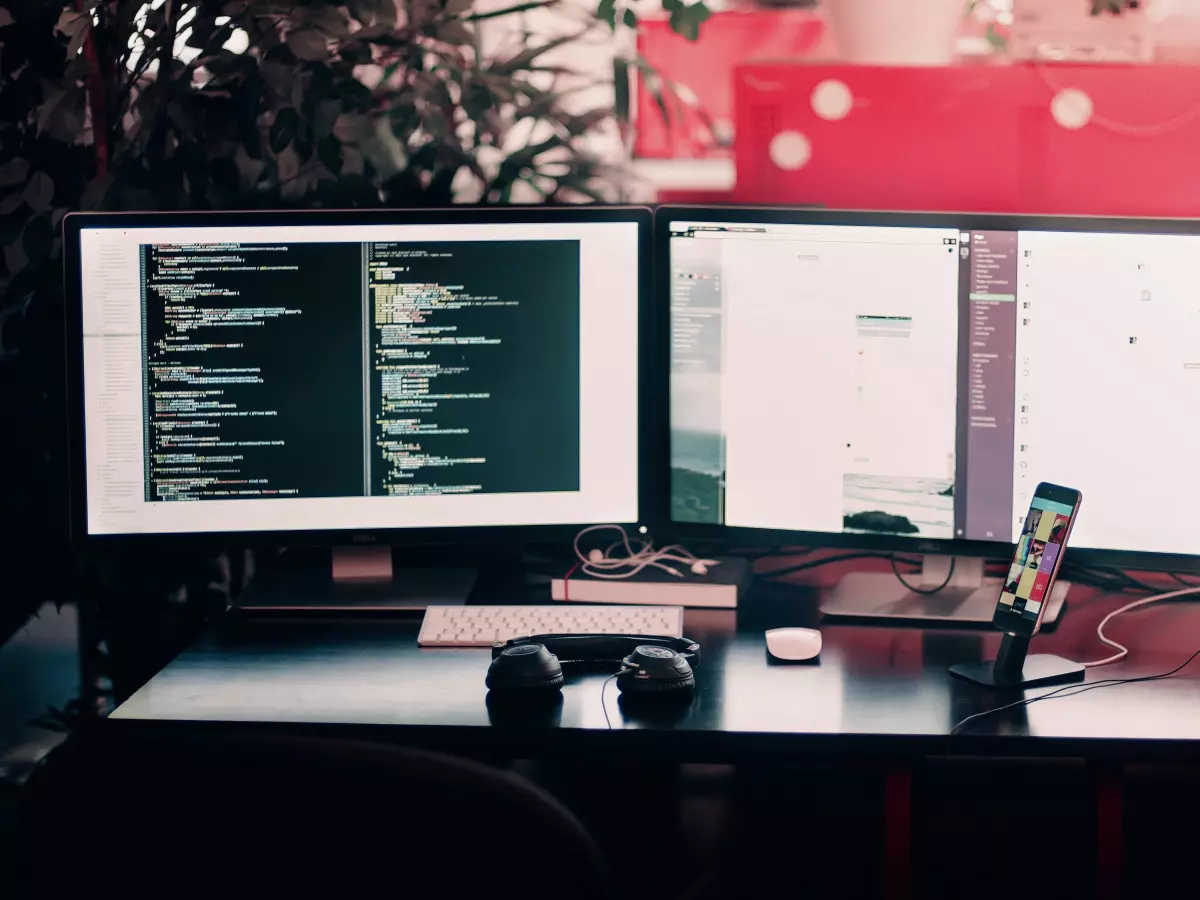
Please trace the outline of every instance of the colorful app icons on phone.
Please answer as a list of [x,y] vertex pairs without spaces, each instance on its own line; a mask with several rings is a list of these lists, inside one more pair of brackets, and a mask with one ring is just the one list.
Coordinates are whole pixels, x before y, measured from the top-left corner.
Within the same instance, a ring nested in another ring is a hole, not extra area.
[[1047,545],[1043,542],[1031,540],[1027,561],[1027,566],[1034,569],[1041,569],[1041,562],[1044,551]]
[[1022,534],[1019,538],[1017,544],[1013,565],[1022,567],[1026,564],[1031,541],[1030,534]]
[[1036,569],[1026,567],[1023,571],[1021,575],[1016,593],[1017,597],[1025,600],[1030,599],[1032,592],[1034,583],[1038,573]]
[[1020,563],[1015,563],[1010,566],[1009,574],[1005,580],[1004,591],[1011,594],[1015,594],[1022,573],[1024,568]]
[[1028,597],[1031,603],[1040,603],[1044,599],[1046,591],[1050,581],[1050,573],[1047,571],[1037,571],[1034,576]]
[[1054,521],[1049,532],[1048,541],[1060,546],[1065,543],[1066,535],[1069,524],[1069,517],[1059,514],[1054,516]]
[[1048,541],[1057,517],[1052,513],[1044,511],[1038,511],[1041,513],[1039,517],[1038,523],[1033,533],[1034,540],[1044,542]]
[[1052,573],[1061,550],[1061,544],[1052,542],[1045,544],[1041,554],[1041,559],[1038,567],[1041,572]]
[[1023,535],[1034,535],[1040,526],[1043,512],[1040,508],[1033,507],[1029,511],[1026,517],[1023,529]]

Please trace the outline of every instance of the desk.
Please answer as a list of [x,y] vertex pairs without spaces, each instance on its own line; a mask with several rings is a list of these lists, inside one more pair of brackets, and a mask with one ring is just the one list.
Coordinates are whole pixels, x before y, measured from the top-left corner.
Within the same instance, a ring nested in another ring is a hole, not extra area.
[[[771,665],[765,654],[763,631],[772,626],[817,624],[817,586],[759,582],[739,611],[695,610],[685,615],[685,633],[703,646],[692,705],[674,714],[626,714],[611,683],[606,692],[611,731],[601,705],[602,674],[569,676],[561,706],[551,717],[504,721],[488,711],[483,681],[490,658],[488,650],[417,648],[419,618],[232,621],[208,634],[170,664],[112,713],[115,721],[267,723],[314,729],[386,730],[393,739],[449,749],[489,745],[510,754],[628,750],[699,762],[732,762],[752,756],[812,754],[894,759],[946,754],[1063,756],[1147,760],[1185,759],[1194,755],[1200,739],[1200,679],[1190,678],[1117,686],[1035,704],[980,720],[963,736],[948,733],[964,716],[996,706],[1004,696],[949,676],[950,664],[991,658],[997,649],[998,633],[834,624],[823,625],[824,649],[818,664]],[[1177,603],[1115,619],[1109,633],[1134,647],[1129,661],[1094,672],[1089,678],[1127,677],[1169,671],[1200,644],[1200,604]],[[1035,639],[1034,650],[1083,660],[1105,655],[1107,649],[1095,639],[1095,625],[1104,614],[1129,599],[1075,586],[1060,627]]]
[[[676,714],[625,715],[613,684],[606,693],[611,731],[601,708],[602,674],[570,676],[560,706],[549,720],[499,721],[488,711],[483,683],[489,651],[416,647],[420,618],[231,621],[202,638],[120,706],[109,720],[115,727],[169,724],[187,729],[255,725],[381,737],[453,752],[510,757],[754,763],[819,757],[856,761],[884,774],[883,875],[887,897],[910,897],[912,773],[921,759],[952,756],[1071,757],[1094,761],[1096,885],[1120,885],[1122,796],[1120,762],[1193,761],[1200,736],[1200,679],[1186,678],[1105,688],[984,718],[967,735],[949,735],[956,721],[1002,703],[1001,696],[947,674],[949,664],[993,658],[1000,638],[993,632],[824,624],[824,650],[817,664],[773,665],[766,659],[763,631],[774,626],[818,624],[818,588],[841,574],[833,565],[804,585],[759,582],[739,610],[694,610],[685,615],[685,634],[701,642],[703,655],[693,703]],[[1106,678],[1159,673],[1175,667],[1200,643],[1200,604],[1177,603],[1118,618],[1108,633],[1133,647],[1130,661],[1089,676]],[[1107,654],[1094,635],[1099,618],[1129,599],[1075,586],[1060,626],[1036,639],[1034,649],[1085,661]]]

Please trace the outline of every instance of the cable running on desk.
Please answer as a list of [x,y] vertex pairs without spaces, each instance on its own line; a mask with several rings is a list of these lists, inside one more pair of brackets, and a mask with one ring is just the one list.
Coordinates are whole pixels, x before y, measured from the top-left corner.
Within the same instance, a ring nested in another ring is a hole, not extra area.
[[954,725],[950,732],[951,736],[957,733],[968,723],[1007,710],[1029,705],[1036,702],[1060,696],[1067,697],[1097,688],[1167,679],[1174,677],[1200,655],[1200,648],[1191,654],[1184,662],[1167,672],[1154,675],[1117,679],[1106,679],[1082,685],[1068,685],[1038,696],[1017,701],[967,716]]

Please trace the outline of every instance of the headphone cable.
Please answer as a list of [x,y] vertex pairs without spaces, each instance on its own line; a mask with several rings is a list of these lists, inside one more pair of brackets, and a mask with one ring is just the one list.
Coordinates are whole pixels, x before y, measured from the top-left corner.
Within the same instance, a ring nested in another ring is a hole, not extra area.
[[607,728],[611,731],[612,727],[605,700],[605,693],[608,683],[630,669],[623,667],[616,672],[606,678],[602,685],[600,700]]

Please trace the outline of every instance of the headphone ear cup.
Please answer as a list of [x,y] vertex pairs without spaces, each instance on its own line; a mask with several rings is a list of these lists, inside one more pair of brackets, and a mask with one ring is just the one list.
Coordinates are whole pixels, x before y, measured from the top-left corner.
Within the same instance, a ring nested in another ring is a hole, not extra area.
[[695,676],[690,664],[679,653],[657,646],[639,646],[629,656],[622,660],[623,669],[615,679],[620,692],[631,695],[690,695],[695,687]]
[[487,688],[498,693],[531,695],[556,693],[561,689],[564,680],[561,665],[557,657],[548,651],[544,645],[535,643],[510,646],[491,662],[485,681]]
[[694,675],[690,674],[685,678],[678,680],[665,680],[637,678],[633,672],[625,672],[617,675],[616,682],[618,689],[622,694],[633,696],[662,695],[666,694],[689,695],[693,692],[696,684]]

